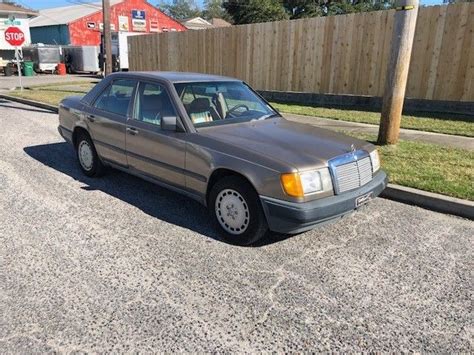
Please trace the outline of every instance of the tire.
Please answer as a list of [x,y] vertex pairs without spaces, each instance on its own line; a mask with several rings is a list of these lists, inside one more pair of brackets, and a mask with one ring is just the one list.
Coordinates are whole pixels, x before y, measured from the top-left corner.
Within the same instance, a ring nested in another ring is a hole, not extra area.
[[267,222],[257,194],[253,188],[245,179],[235,176],[229,176],[220,180],[212,187],[209,197],[209,209],[217,226],[220,230],[223,238],[226,242],[237,245],[249,245],[264,237],[268,229]]
[[98,177],[103,175],[105,171],[105,167],[98,155],[94,145],[89,135],[84,133],[80,133],[76,141],[76,152],[79,165],[82,171],[86,176],[93,177]]
[[4,68],[4,72],[5,76],[12,76],[13,74],[13,68],[10,66],[5,66]]

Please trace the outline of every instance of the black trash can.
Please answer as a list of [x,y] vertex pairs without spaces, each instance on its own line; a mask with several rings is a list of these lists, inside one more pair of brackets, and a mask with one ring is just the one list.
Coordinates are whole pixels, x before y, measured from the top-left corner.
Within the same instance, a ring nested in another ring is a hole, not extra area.
[[14,73],[14,68],[12,66],[8,65],[4,67],[4,72],[5,76],[12,76]]

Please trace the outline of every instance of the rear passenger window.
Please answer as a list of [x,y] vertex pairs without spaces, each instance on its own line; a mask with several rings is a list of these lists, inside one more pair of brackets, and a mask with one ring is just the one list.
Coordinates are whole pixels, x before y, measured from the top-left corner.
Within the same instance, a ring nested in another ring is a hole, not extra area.
[[136,83],[136,81],[132,80],[124,79],[115,80],[107,89],[105,89],[97,99],[94,105],[96,108],[123,116],[127,116],[128,109],[131,99]]
[[160,126],[162,117],[172,116],[176,116],[176,113],[166,90],[162,85],[154,83],[140,83],[137,98],[135,103],[134,118],[137,120]]

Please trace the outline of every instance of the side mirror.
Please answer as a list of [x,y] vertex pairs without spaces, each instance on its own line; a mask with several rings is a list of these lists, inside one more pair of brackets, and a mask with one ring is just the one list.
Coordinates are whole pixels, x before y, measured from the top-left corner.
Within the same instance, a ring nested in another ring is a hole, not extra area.
[[163,116],[161,120],[161,128],[162,130],[171,131],[177,131],[177,117],[175,116]]

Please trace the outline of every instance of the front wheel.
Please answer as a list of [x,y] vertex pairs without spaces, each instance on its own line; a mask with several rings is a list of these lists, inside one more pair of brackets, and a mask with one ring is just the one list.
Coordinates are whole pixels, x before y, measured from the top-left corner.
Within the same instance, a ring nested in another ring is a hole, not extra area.
[[97,177],[103,175],[105,167],[98,156],[94,145],[91,139],[87,134],[81,133],[78,138],[76,144],[76,150],[79,163],[81,169],[84,174],[90,177]]
[[224,178],[216,183],[213,187],[210,194],[209,207],[212,212],[213,216],[219,227],[225,240],[230,243],[240,245],[248,245],[253,243],[262,238],[268,230],[268,226],[257,194],[251,185],[245,180],[236,176],[233,176]]

